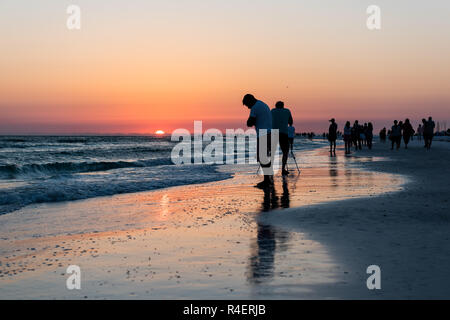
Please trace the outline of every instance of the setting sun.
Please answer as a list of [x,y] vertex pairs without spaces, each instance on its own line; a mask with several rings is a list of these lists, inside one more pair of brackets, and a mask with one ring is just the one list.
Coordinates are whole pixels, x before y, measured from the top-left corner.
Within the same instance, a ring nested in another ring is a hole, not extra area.
[[162,135],[166,133],[162,130],[157,130],[155,133],[155,134],[160,135]]

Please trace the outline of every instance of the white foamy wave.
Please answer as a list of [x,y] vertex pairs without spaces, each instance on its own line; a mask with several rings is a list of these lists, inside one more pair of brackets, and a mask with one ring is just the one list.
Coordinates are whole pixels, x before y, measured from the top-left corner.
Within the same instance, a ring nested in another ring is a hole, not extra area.
[[70,201],[102,196],[108,196],[118,194],[139,192],[182,185],[203,183],[231,178],[231,174],[216,171],[216,166],[198,165],[173,166],[161,166],[157,168],[130,168],[116,172],[112,172],[108,174],[100,173],[83,174],[78,176],[64,177],[57,177],[39,181],[33,181],[5,192],[0,191],[0,215],[17,210],[25,206],[36,203]]

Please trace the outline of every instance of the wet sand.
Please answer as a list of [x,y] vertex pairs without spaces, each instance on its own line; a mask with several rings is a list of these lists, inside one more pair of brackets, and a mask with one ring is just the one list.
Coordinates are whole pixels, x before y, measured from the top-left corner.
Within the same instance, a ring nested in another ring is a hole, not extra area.
[[[33,205],[0,217],[0,298],[63,299],[165,299],[285,299],[346,297],[336,292],[355,290],[350,284],[354,273],[360,272],[352,261],[342,258],[339,245],[346,222],[336,219],[336,208],[353,199],[362,199],[363,209],[370,207],[374,200],[387,193],[399,198],[407,179],[395,172],[386,173],[364,169],[369,163],[372,168],[391,161],[381,158],[387,154],[379,151],[361,153],[357,156],[330,158],[325,149],[296,155],[302,163],[302,174],[276,178],[275,192],[263,191],[253,187],[261,178],[255,174],[256,166],[222,167],[218,169],[236,172],[232,179],[199,185],[184,186],[155,191],[61,203]],[[81,269],[81,290],[67,290],[66,285],[66,267],[77,264]],[[320,214],[310,214],[306,223],[303,213],[322,205],[324,209]],[[343,243],[350,247],[356,243]],[[363,230],[349,230],[354,233]]]
[[[388,146],[377,144],[375,150],[358,152],[356,156],[365,158],[368,154],[380,157],[389,157],[389,161],[364,162],[364,167],[372,171],[400,174],[407,177],[408,181],[401,193],[389,193],[369,199],[350,199],[333,203],[298,208],[285,211],[283,220],[267,214],[260,217],[258,222],[275,226],[294,233],[307,233],[310,240],[320,243],[326,247],[333,261],[338,265],[345,266],[337,276],[333,285],[312,285],[311,290],[312,294],[306,298],[320,298],[327,297],[345,299],[450,299],[450,225],[449,204],[450,186],[448,182],[450,175],[450,142],[435,142],[432,151],[425,151],[422,142],[414,141],[408,150],[391,151]],[[366,282],[369,276],[366,271],[369,265],[378,265],[381,269],[381,290],[371,291],[367,289]]]

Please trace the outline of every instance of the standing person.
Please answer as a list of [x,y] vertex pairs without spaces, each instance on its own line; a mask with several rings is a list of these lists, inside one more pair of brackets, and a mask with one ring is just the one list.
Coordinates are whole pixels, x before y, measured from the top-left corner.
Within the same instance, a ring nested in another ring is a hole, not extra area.
[[292,153],[293,151],[293,147],[295,135],[295,128],[291,123],[288,128],[288,134],[289,142],[291,150]]
[[360,126],[358,120],[355,120],[354,124],[352,128],[352,139],[355,147],[355,151],[359,149],[358,148],[361,150],[362,149],[360,135],[361,129],[360,131]]
[[344,134],[345,150],[345,154],[349,154],[351,153],[352,137],[352,130],[351,126],[350,121],[347,121],[344,128]]
[[362,130],[363,131],[363,135],[362,137],[363,141],[363,145],[367,146],[368,145],[367,142],[367,133],[368,125],[369,124],[365,123]]
[[408,149],[408,145],[411,137],[413,136],[415,131],[414,130],[411,124],[409,119],[406,119],[404,124],[403,125],[403,140],[405,144],[405,149]]
[[397,150],[399,150],[401,143],[401,128],[397,120],[394,121],[394,126],[392,126],[391,131],[390,137],[392,144],[391,150],[395,149],[394,148],[394,144],[396,144]]
[[330,155],[333,156],[333,153],[335,157],[336,155],[336,148],[337,132],[338,126],[336,123],[334,118],[330,119],[332,120],[329,120],[331,123],[329,127],[328,139],[330,143]]
[[285,176],[289,174],[289,173],[286,169],[287,160],[289,155],[289,147],[290,149],[289,140],[289,133],[288,126],[293,124],[293,119],[290,110],[284,107],[284,102],[280,101],[276,103],[275,108],[271,110],[272,122],[272,129],[279,129],[279,143],[283,154],[282,161],[282,175]]
[[370,122],[369,121],[366,131],[366,135],[367,145],[370,151],[372,149],[373,141],[373,124]]
[[418,140],[420,141],[422,140],[423,132],[423,128],[421,124],[420,123],[418,129],[417,127]]
[[387,131],[385,126],[380,132],[379,137],[380,135],[380,141],[382,142],[386,142]]
[[362,150],[363,143],[365,139],[364,128],[364,126],[363,125],[359,125],[358,128],[358,133],[359,131],[358,138],[358,144],[359,150]]
[[426,132],[427,123],[426,119],[422,119],[422,127],[424,142],[424,147],[427,148],[428,148],[428,138]]
[[[247,123],[247,127],[255,127],[257,135],[257,160],[263,169],[264,175],[264,180],[255,186],[259,188],[264,188],[273,185],[273,174],[266,169],[271,167],[271,141],[272,117],[269,106],[263,102],[256,99],[252,94],[246,94],[243,99],[243,104],[251,111]],[[260,148],[266,151],[266,154],[269,160],[265,163],[260,157]],[[266,146],[260,145],[260,140],[266,140]],[[267,135],[267,138],[262,136]]]
[[424,138],[426,141],[426,146],[428,150],[430,150],[434,136],[435,123],[432,119],[432,117],[429,117],[428,121],[425,122],[424,134]]
[[[404,126],[403,121],[399,121],[398,125],[399,125],[401,130],[400,133],[402,138],[403,136],[403,128]],[[402,140],[403,139],[400,139],[400,144]]]

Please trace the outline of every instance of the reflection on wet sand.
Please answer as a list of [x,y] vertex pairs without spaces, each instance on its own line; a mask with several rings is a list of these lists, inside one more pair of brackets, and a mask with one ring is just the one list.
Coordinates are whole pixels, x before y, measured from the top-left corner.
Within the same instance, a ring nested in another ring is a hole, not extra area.
[[339,185],[339,180],[336,178],[339,176],[338,165],[338,161],[336,157],[332,157],[329,161],[329,173],[331,180],[331,186],[337,188]]
[[[368,191],[373,192],[380,192],[381,185],[377,177],[377,173],[360,170],[352,166],[353,162],[351,158],[340,159],[335,157],[331,157],[326,160],[328,168],[329,180],[324,173],[319,172],[324,169],[316,168],[311,171],[305,170],[303,176],[293,176],[286,178],[282,178],[282,182],[275,183],[274,188],[266,188],[262,194],[263,200],[259,212],[268,212],[282,216],[283,212],[278,210],[310,204],[314,204],[317,196],[340,199],[361,195]],[[257,229],[256,237],[252,239],[247,275],[247,279],[249,283],[258,287],[277,278],[275,268],[280,268],[280,257],[284,254],[290,256],[288,259],[294,256],[301,260],[303,256],[299,256],[297,234],[259,222],[256,217]],[[322,181],[318,185],[317,176],[329,181]],[[282,188],[282,193],[276,192]],[[344,176],[339,172],[344,171]],[[310,172],[316,174],[310,176]]]
[[[257,225],[257,233],[256,242],[252,246],[252,253],[249,259],[249,264],[250,270],[248,273],[248,279],[250,283],[256,284],[261,283],[265,280],[270,280],[273,276],[276,250],[279,248],[285,248],[284,244],[289,240],[289,233],[273,227],[269,225],[265,225],[258,222]],[[283,178],[282,186],[283,190],[281,197],[277,196],[275,185],[274,187],[264,189],[264,192],[261,212],[267,212],[279,208],[289,208],[290,206],[289,187],[287,178]]]

